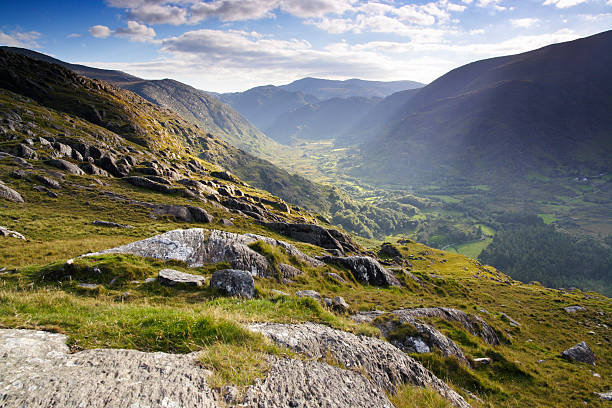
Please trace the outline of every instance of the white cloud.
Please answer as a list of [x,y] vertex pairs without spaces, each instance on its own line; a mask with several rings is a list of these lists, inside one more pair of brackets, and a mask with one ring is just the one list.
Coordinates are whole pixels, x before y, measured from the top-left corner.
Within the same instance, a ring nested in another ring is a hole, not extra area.
[[115,30],[114,35],[118,37],[128,38],[130,41],[141,42],[145,42],[152,41],[156,34],[154,29],[143,24],[141,24],[135,21],[128,21],[127,27],[122,27]]
[[25,32],[19,31],[15,31],[11,33],[6,33],[0,30],[0,44],[6,46],[26,48],[35,48],[40,46],[37,42],[41,35],[39,32],[33,31]]
[[98,38],[105,38],[109,37],[112,33],[112,31],[109,27],[102,25],[95,25],[91,27],[90,27],[88,31],[93,37]]
[[[575,6],[579,4],[587,2],[589,0],[545,0],[543,4],[544,5],[553,5],[558,8],[567,8]],[[607,3],[610,4],[610,1]]]
[[536,18],[522,18],[520,19],[511,19],[510,22],[513,27],[522,28],[527,28],[531,27],[536,24],[539,23],[540,20]]

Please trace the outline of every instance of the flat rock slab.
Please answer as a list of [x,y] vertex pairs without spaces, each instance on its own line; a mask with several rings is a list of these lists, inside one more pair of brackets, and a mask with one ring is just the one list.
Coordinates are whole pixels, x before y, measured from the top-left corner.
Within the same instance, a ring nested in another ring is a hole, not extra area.
[[198,267],[208,264],[223,262],[228,262],[232,269],[247,270],[253,275],[263,277],[275,276],[273,271],[266,257],[251,249],[248,245],[260,240],[270,245],[282,247],[288,255],[295,257],[312,266],[323,266],[323,263],[299,251],[296,247],[285,242],[254,234],[238,234],[216,230],[204,230],[200,228],[174,230],[146,239],[99,252],[85,255],[86,256],[120,253],[124,253],[165,260],[176,260],[185,262],[190,267]]
[[168,286],[182,285],[197,286],[202,286],[205,280],[204,276],[191,274],[178,271],[171,269],[163,269],[158,272],[158,279],[160,284]]
[[65,335],[29,330],[0,330],[0,406],[9,408],[60,407],[64,408],[97,407],[144,407],[155,408],[180,407],[185,408],[216,407],[215,399],[206,381],[205,371],[197,366],[195,354],[178,355],[162,353],[147,353],[131,350],[112,350],[108,349],[88,350],[73,354],[69,353]]
[[288,407],[315,408],[323,407],[328,408],[348,407],[363,408],[394,408],[386,396],[375,384],[360,373],[343,369],[319,362],[288,359],[281,359],[270,357],[271,368],[266,379],[258,381],[246,390],[243,406],[249,407],[266,408]]
[[[406,383],[431,388],[435,390],[451,402],[455,406],[464,408],[471,407],[463,398],[418,362],[391,344],[379,339],[363,336],[359,336],[317,324],[309,323],[293,325],[285,324],[260,323],[248,326],[251,330],[261,333],[275,342],[314,359],[324,359],[330,356],[345,367],[359,371],[363,371],[380,388],[393,393],[397,386]],[[342,404],[338,406],[351,406]]]

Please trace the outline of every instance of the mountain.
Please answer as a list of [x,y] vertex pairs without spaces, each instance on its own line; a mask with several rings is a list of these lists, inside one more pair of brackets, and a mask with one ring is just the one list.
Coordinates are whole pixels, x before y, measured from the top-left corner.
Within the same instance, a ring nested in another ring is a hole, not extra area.
[[309,104],[319,102],[315,96],[305,94],[299,91],[288,91],[272,85],[253,88],[243,92],[219,94],[219,99],[231,106],[243,115],[260,129],[266,129],[273,124],[276,119],[281,115]]
[[309,77],[297,80],[289,84],[280,86],[279,88],[290,91],[299,91],[305,94],[313,95],[321,100],[335,98],[362,97],[379,97],[383,98],[395,92],[423,87],[424,84],[413,81],[392,81],[388,82],[378,81],[370,81],[358,79],[338,80],[329,80]]
[[559,174],[605,173],[612,170],[612,77],[609,68],[612,64],[612,30],[591,37],[553,45],[521,54],[478,61],[453,70],[422,89],[391,119],[387,130],[379,134],[372,134],[363,147],[363,161],[351,170],[365,178],[399,184],[425,183],[442,178],[466,178],[475,182],[515,182],[532,173],[548,176]]
[[272,124],[264,128],[267,135],[280,143],[289,144],[293,138],[314,140],[335,138],[346,133],[350,129],[367,113],[377,105],[379,98],[350,97],[346,98],[334,98],[316,103],[311,103],[279,115]]
[[81,65],[67,63],[34,51],[20,48],[6,47],[0,47],[6,50],[23,54],[29,57],[63,66],[81,75],[91,78],[102,80],[131,91],[156,104],[173,110],[186,119],[199,125],[204,131],[215,135],[235,146],[263,158],[269,157],[282,148],[254,126],[244,117],[229,106],[221,102],[209,94],[185,84],[170,79],[158,80],[146,80],[118,71],[99,69]]

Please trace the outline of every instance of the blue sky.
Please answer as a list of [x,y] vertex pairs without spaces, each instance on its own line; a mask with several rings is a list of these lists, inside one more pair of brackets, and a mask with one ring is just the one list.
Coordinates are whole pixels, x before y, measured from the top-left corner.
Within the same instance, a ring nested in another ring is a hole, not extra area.
[[283,84],[305,76],[344,79],[353,77],[376,80],[414,80],[427,83],[455,67],[480,59],[530,50],[556,42],[567,41],[612,29],[612,0],[427,0],[411,1],[389,0],[365,1],[355,0],[121,0],[40,1],[0,1],[0,44],[30,48],[69,62],[125,71],[149,79],[173,78],[201,89],[218,92],[237,91],[264,84]]

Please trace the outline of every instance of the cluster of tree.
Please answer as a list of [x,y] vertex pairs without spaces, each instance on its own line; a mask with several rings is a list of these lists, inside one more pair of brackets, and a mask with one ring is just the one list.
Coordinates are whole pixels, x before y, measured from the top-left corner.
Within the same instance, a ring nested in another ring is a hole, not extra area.
[[428,220],[420,223],[416,232],[416,237],[418,242],[422,242],[434,248],[442,248],[448,245],[464,243],[480,239],[483,234],[480,227],[470,227],[460,224],[456,224],[446,219],[443,218],[439,219]]
[[515,224],[497,233],[493,241],[478,257],[481,262],[494,266],[515,279],[525,282],[537,281],[548,287],[558,288],[578,287],[587,290],[595,290],[608,296],[612,295],[612,236],[602,240],[591,237],[578,237],[555,230],[553,226],[544,225],[534,220],[535,225]]

